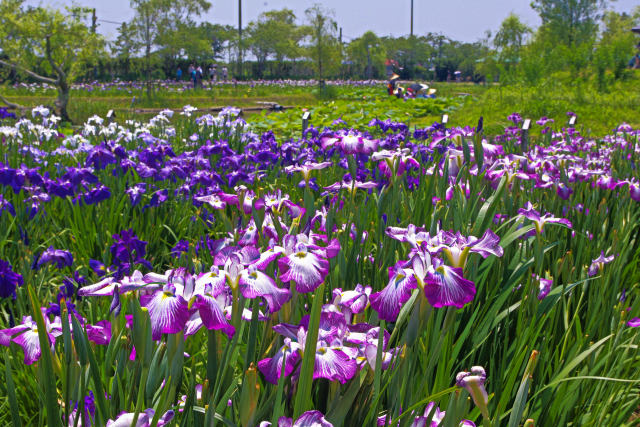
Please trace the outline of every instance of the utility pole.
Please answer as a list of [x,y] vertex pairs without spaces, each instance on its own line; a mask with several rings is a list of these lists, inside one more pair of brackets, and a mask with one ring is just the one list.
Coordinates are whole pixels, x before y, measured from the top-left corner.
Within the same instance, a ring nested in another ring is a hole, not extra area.
[[415,1],[411,0],[410,23],[410,36],[412,37],[414,34],[414,2]]
[[242,49],[242,0],[238,0],[238,75],[236,78],[238,79],[242,77],[243,60],[242,55],[243,54]]
[[96,10],[94,7],[92,10],[92,21],[91,30],[93,34],[95,34],[97,29],[97,21]]
[[[97,21],[96,10],[94,7],[92,10],[92,19],[91,32],[95,35],[97,28]],[[93,72],[94,76],[93,76],[97,81],[97,67],[94,63]]]

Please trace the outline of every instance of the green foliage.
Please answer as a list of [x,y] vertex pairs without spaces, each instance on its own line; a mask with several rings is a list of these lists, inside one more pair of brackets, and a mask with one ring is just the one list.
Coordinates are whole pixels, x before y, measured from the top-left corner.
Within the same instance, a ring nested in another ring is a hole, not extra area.
[[498,58],[501,68],[500,76],[502,81],[510,81],[517,66],[520,61],[521,51],[527,35],[532,32],[530,28],[520,21],[519,17],[512,13],[503,21],[499,30],[495,36],[493,42],[499,53]]
[[598,28],[597,22],[600,17],[600,14],[608,2],[607,0],[534,0],[531,5],[539,14],[542,21],[542,27],[551,39],[558,43],[573,47],[582,43],[592,40]]
[[316,78],[321,81],[327,76],[332,75],[337,71],[340,65],[342,57],[342,47],[339,43],[337,37],[337,23],[332,17],[332,13],[324,8],[320,4],[317,4],[307,9],[305,13],[309,22],[308,28],[306,29],[307,35],[310,41],[308,49],[308,57],[312,60]]
[[104,42],[101,36],[93,33],[86,24],[89,10],[77,7],[69,8],[66,14],[58,10],[41,7],[26,7],[23,0],[1,0],[0,5],[0,50],[2,54],[0,65],[16,70],[20,75],[57,87],[58,95],[56,102],[57,112],[63,121],[69,121],[67,110],[70,86],[104,51]]
[[360,37],[350,42],[347,48],[347,56],[353,63],[358,76],[367,79],[384,77],[384,64],[387,56],[385,47],[382,43],[381,39],[377,37],[375,33],[371,31],[367,31]]
[[252,53],[256,56],[260,71],[264,70],[265,62],[271,57],[275,58],[277,68],[282,68],[282,62],[286,59],[295,60],[302,56],[304,52],[300,44],[305,32],[304,28],[297,26],[295,22],[296,18],[295,14],[289,9],[281,9],[262,13],[257,20],[250,23],[247,28],[246,31],[249,36],[247,43]]

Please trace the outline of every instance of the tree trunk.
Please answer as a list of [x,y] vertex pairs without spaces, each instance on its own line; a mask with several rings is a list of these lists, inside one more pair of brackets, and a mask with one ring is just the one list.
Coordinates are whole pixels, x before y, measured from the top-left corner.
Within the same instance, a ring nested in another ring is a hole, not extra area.
[[58,96],[55,102],[55,105],[58,111],[57,112],[60,117],[62,122],[72,122],[68,114],[67,109],[69,99],[70,95],[70,88],[66,80],[61,80],[58,86]]
[[146,68],[147,91],[147,98],[151,98],[152,93],[151,72],[150,56],[151,52],[150,53],[151,49],[150,43],[147,43],[145,52]]

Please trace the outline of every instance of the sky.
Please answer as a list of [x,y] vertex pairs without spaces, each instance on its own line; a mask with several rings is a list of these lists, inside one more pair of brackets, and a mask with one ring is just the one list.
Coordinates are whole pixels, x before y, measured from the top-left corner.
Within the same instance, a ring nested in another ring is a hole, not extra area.
[[[512,12],[517,14],[525,23],[534,28],[540,24],[538,16],[530,6],[531,0],[414,0],[414,34],[419,35],[430,32],[441,33],[452,39],[467,42],[474,42],[484,37],[487,30],[495,34],[504,18]],[[325,0],[320,3],[326,8],[334,11],[334,18],[343,30],[343,37],[345,41],[358,37],[368,30],[372,30],[380,36],[390,35],[395,36],[408,35],[410,30],[410,8],[411,0]],[[114,39],[117,33],[117,25],[103,21],[123,22],[128,20],[134,15],[127,0],[26,0],[26,4],[59,7],[63,7],[72,3],[96,9],[100,32],[110,39]],[[265,11],[286,8],[292,9],[298,18],[299,23],[304,23],[304,11],[318,1],[314,0],[242,0],[243,26]],[[212,7],[201,19],[209,22],[237,26],[238,20],[238,0],[210,0]],[[616,0],[608,7],[619,12],[630,12],[639,4],[638,0]]]

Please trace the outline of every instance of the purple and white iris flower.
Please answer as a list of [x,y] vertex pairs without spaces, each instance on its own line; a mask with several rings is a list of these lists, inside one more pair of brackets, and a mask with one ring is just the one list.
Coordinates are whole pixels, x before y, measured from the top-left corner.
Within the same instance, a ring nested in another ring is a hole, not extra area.
[[533,279],[538,282],[539,291],[537,298],[542,301],[549,293],[552,289],[553,281],[552,279],[548,279],[541,277],[536,274],[532,274]]
[[[307,411],[301,414],[299,418],[294,421],[290,418],[284,416],[279,418],[277,427],[333,427],[333,425],[325,419],[323,414],[319,411],[315,410]],[[272,426],[272,422],[264,421],[259,424],[259,427],[268,427]]]
[[386,287],[382,291],[373,293],[370,297],[370,302],[372,307],[378,314],[381,319],[391,322],[395,322],[402,306],[410,297],[412,290],[417,287],[417,282],[412,269],[404,268],[397,264],[394,268],[389,268],[389,281]]
[[328,261],[317,255],[313,251],[309,251],[307,246],[303,243],[298,243],[295,248],[294,252],[278,260],[278,265],[280,273],[279,279],[283,282],[294,282],[296,287],[297,292],[304,293],[313,292],[325,279],[328,273],[329,265]]
[[[130,427],[135,419],[135,413],[129,413],[123,412],[114,420],[108,420],[106,424],[107,427]],[[150,408],[139,413],[135,427],[150,427],[152,423],[155,413],[154,409]],[[161,427],[169,424],[174,417],[175,414],[173,410],[169,410],[162,415],[155,426]]]
[[572,224],[568,219],[554,217],[551,213],[547,213],[543,215],[533,208],[533,205],[528,201],[524,208],[520,208],[518,211],[519,216],[526,218],[532,221],[535,227],[536,234],[543,234],[545,224],[549,223],[554,224],[560,224],[572,229]]
[[602,272],[604,268],[604,265],[609,263],[613,261],[616,255],[605,256],[602,250],[599,257],[593,260],[588,270],[588,277],[592,277],[599,273],[597,272]]

